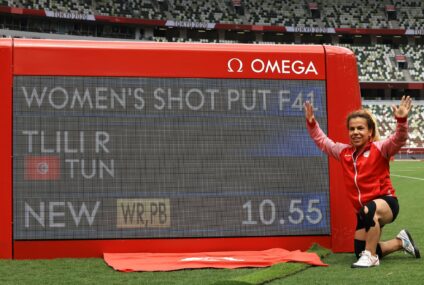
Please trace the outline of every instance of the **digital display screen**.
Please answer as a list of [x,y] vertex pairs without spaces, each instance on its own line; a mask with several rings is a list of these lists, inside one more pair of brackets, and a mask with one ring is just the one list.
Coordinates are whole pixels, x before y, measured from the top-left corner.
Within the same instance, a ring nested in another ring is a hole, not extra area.
[[323,130],[327,130],[325,80],[297,80],[107,77],[34,76],[15,76],[13,90],[13,184],[14,240],[94,239],[272,236],[313,235],[330,235],[328,159],[315,145],[307,133],[303,111],[303,101],[308,100],[313,102],[315,113]]

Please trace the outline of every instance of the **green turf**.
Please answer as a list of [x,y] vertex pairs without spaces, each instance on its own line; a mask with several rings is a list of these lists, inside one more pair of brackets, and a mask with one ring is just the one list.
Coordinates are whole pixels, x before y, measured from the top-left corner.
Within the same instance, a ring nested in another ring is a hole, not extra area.
[[[246,285],[263,284],[271,281],[289,276],[305,270],[312,266],[307,264],[301,263],[279,263],[267,268],[244,275],[227,280],[219,281],[213,285],[231,285],[242,284]],[[332,252],[329,250],[321,247],[315,244],[309,250],[310,252],[314,252],[318,254],[322,259],[327,256]]]
[[[220,270],[216,269],[194,270],[185,270],[170,272],[145,272],[125,273],[117,272],[106,265],[102,259],[58,259],[54,260],[0,260],[0,284],[137,284],[213,284],[226,281],[228,285],[245,284],[259,284],[276,276],[285,270],[284,264],[264,269],[254,269]],[[267,283],[272,285],[283,284],[374,284],[424,284],[424,259],[415,259],[401,252],[398,252],[384,258],[379,267],[368,269],[351,269],[350,264],[355,261],[353,254],[331,254],[323,259],[330,267],[310,267],[295,274],[287,274],[287,277],[278,279]],[[392,162],[392,174],[401,176],[393,176],[392,180],[397,192],[400,203],[400,213],[397,220],[384,228],[382,239],[388,239],[393,237],[404,227],[408,228],[424,255],[424,162],[414,161],[410,162]],[[412,179],[406,177],[415,177],[423,180]]]

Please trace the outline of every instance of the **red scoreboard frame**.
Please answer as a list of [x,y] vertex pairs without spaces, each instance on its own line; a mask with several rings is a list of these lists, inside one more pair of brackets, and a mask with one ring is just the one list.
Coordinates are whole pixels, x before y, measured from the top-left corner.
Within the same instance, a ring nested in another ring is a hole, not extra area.
[[[115,42],[17,39],[0,39],[0,94],[2,102],[0,116],[2,138],[0,142],[0,258],[16,258],[99,257],[105,252],[180,252],[242,250],[260,250],[275,247],[306,250],[312,243],[316,242],[337,252],[352,251],[355,218],[353,210],[345,194],[341,168],[333,158],[329,159],[330,220],[331,234],[327,236],[293,236],[271,237],[149,239],[89,240],[49,240],[21,241],[13,239],[13,179],[12,174],[13,119],[12,109],[14,76],[97,76],[190,78],[235,78],[289,80],[324,80],[326,85],[327,105],[328,133],[331,138],[338,141],[348,141],[345,123],[345,117],[347,113],[361,106],[356,60],[354,54],[345,48],[317,45],[252,45],[230,44],[193,44],[171,43]],[[267,63],[275,63],[282,64],[279,68],[266,68]]]

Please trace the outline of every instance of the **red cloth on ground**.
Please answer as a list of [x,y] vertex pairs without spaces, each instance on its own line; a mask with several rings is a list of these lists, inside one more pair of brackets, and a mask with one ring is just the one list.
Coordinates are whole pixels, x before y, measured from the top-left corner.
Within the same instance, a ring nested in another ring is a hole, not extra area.
[[104,259],[107,264],[116,270],[125,272],[138,271],[168,271],[184,269],[207,268],[226,268],[255,267],[266,267],[277,263],[286,262],[301,262],[318,266],[328,266],[322,262],[317,254],[308,252],[297,251],[290,251],[279,248],[268,249],[270,250],[258,251],[235,251],[213,252],[179,253],[104,253]]

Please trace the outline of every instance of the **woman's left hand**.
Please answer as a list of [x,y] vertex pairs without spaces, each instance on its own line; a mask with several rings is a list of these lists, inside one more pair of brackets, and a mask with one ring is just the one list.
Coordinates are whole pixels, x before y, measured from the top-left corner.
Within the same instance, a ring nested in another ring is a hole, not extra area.
[[400,118],[406,118],[408,115],[412,107],[412,99],[409,97],[411,96],[403,96],[398,107],[395,105],[392,106],[392,107],[395,117]]

